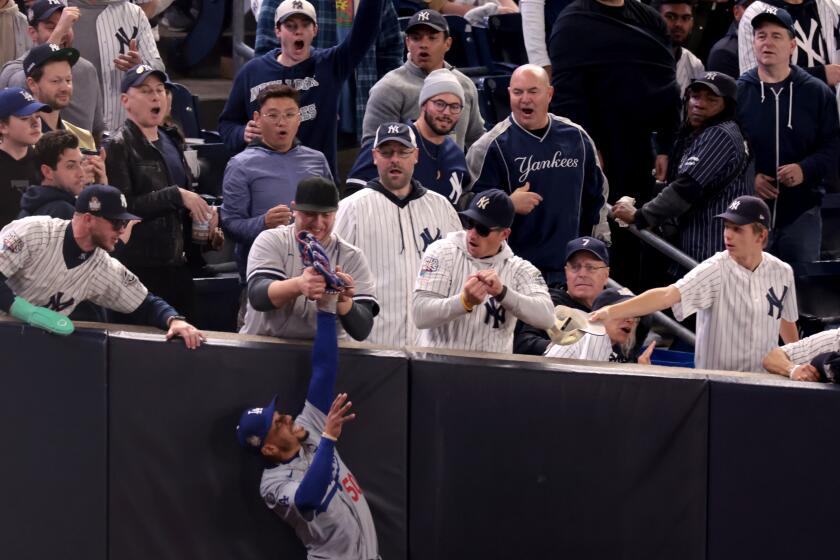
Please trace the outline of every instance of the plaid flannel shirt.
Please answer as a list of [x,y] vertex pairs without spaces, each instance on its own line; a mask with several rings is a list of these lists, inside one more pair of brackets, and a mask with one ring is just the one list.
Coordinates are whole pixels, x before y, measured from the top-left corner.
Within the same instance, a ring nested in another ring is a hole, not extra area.
[[[355,69],[355,92],[356,132],[357,138],[361,138],[361,126],[370,90],[377,81],[388,72],[402,65],[403,41],[395,8],[391,1],[386,1],[379,34],[373,47],[368,51]],[[336,24],[336,0],[311,0],[316,10],[318,22],[318,32],[313,43],[314,48],[329,48],[338,44]],[[274,14],[281,0],[263,0],[257,22],[255,53],[258,56],[280,46],[275,34]]]

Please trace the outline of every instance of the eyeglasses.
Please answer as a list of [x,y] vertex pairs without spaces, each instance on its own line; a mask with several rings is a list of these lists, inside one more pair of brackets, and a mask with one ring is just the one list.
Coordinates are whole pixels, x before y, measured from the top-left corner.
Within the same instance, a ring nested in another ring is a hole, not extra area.
[[410,157],[414,154],[414,150],[381,150],[377,148],[376,150],[382,157],[386,159],[390,159],[396,154],[398,158],[402,159],[406,159]]
[[490,228],[485,225],[468,218],[462,218],[462,224],[465,230],[475,229],[477,234],[482,237],[486,237],[492,232],[496,232],[501,231],[505,228]]
[[608,268],[606,265],[602,266],[597,266],[589,264],[582,265],[578,263],[576,264],[565,264],[566,269],[571,271],[574,273],[578,273],[582,270],[585,270],[587,273],[592,274],[598,270]]
[[441,100],[431,100],[432,105],[439,111],[442,112],[447,108],[450,110],[451,114],[455,115],[460,114],[463,108],[463,105],[459,103],[447,103]]
[[115,231],[119,231],[127,227],[129,220],[123,219],[115,219],[103,218],[111,224]]
[[273,113],[261,114],[262,117],[271,122],[287,122],[291,121],[300,116],[300,111],[290,111],[283,113]]

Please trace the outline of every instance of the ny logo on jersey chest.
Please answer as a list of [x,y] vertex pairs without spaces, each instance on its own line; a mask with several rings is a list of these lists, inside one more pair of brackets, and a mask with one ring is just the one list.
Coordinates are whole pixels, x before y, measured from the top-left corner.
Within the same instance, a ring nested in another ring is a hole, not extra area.
[[120,54],[124,54],[130,46],[130,41],[137,38],[138,32],[138,27],[134,26],[132,29],[132,34],[130,37],[127,33],[123,28],[124,27],[119,27],[115,35],[116,38],[119,44]]
[[437,232],[433,237],[428,228],[424,228],[420,235],[424,245],[422,251],[425,252],[428,247],[434,242],[442,238],[441,230],[437,227]]
[[52,310],[59,312],[69,307],[74,304],[74,298],[70,298],[69,300],[63,301],[62,300],[64,296],[64,292],[58,292],[50,297],[47,307]]
[[780,319],[784,306],[783,302],[788,292],[788,286],[784,286],[782,295],[779,298],[776,294],[772,286],[766,295],[766,298],[769,304],[768,315],[772,317],[774,308],[777,308],[776,319]]
[[484,305],[486,312],[484,320],[484,324],[490,324],[492,319],[492,324],[491,328],[497,329],[504,325],[506,321],[506,309],[496,301],[495,298],[491,297],[486,301]]

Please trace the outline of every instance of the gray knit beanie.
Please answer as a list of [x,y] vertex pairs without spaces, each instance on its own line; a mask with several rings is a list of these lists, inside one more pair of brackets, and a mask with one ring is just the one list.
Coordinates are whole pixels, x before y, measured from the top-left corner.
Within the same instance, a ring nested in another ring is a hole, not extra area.
[[433,71],[426,76],[420,93],[419,104],[421,106],[430,98],[443,93],[450,93],[457,96],[464,105],[464,91],[456,76],[449,70],[445,68],[441,68]]

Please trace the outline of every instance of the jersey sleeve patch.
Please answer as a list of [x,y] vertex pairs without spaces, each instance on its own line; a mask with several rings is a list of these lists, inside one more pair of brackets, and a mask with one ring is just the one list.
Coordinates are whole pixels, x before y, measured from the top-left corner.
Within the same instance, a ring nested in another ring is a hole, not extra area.
[[440,267],[438,258],[433,256],[428,255],[422,260],[420,275],[423,276],[424,274],[437,272]]
[[23,239],[14,232],[9,232],[3,237],[2,244],[0,247],[0,252],[7,252],[17,254],[23,250],[24,244]]

